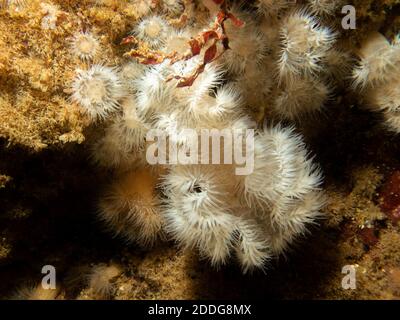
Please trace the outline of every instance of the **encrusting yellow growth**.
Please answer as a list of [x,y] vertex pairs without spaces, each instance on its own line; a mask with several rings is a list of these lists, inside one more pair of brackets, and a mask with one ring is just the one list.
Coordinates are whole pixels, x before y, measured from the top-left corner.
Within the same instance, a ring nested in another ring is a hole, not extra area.
[[[97,57],[100,61],[119,62],[120,58],[114,52],[119,45],[113,42],[119,35],[127,32],[131,23],[140,16],[133,4],[127,1],[113,1],[71,0],[66,7],[66,1],[47,1],[32,0],[28,1],[9,1],[0,7],[0,65],[0,137],[7,139],[10,143],[23,145],[34,151],[38,151],[52,145],[70,142],[82,143],[85,139],[82,131],[91,123],[70,100],[68,91],[75,75],[75,69],[85,69],[85,60]],[[95,48],[80,44],[80,53],[71,46],[73,39],[86,32],[99,35],[98,40],[101,50]],[[66,9],[79,6],[80,10],[76,11]]]

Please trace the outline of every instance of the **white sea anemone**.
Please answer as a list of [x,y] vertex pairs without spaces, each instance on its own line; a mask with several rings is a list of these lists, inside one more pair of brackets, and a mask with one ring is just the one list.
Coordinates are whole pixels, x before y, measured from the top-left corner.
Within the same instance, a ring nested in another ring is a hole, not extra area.
[[122,272],[120,267],[114,264],[109,265],[103,264],[98,264],[92,268],[89,274],[87,275],[88,279],[89,288],[92,289],[96,297],[103,299],[110,298],[114,293],[116,288],[114,282],[115,280]]
[[87,61],[91,60],[95,57],[99,50],[100,46],[97,38],[92,34],[88,32],[82,32],[74,35],[72,42],[72,49],[74,54],[82,60]]
[[322,64],[321,63],[327,52],[332,46],[336,38],[336,34],[326,27],[321,26],[317,19],[304,11],[296,11],[285,17],[281,30],[281,46],[278,63],[279,73],[279,77],[284,79],[305,74],[309,75],[321,71]]
[[320,215],[319,210],[324,204],[323,200],[312,202],[319,198],[319,192],[322,177],[319,168],[309,159],[303,142],[300,136],[295,134],[293,128],[283,129],[280,125],[270,129],[266,128],[256,136],[254,154],[254,169],[252,173],[244,178],[244,196],[247,202],[251,207],[256,208],[257,216],[269,218],[271,230],[276,230],[280,232],[289,228],[293,231],[289,226],[291,222],[292,212],[296,212],[297,208],[307,207],[303,212],[302,220],[298,217],[302,214],[296,214],[296,220],[301,225]]
[[374,86],[387,81],[397,76],[400,70],[400,46],[395,40],[391,45],[383,35],[375,31],[374,33],[370,34],[364,42],[359,52],[360,60],[357,66],[354,68],[353,73],[354,86],[357,87],[366,88],[367,85]]
[[279,42],[280,33],[279,30],[279,21],[276,20],[269,17],[262,19],[262,20],[258,27],[263,36],[265,43],[265,54],[270,55],[274,54],[278,48]]
[[41,3],[42,12],[44,15],[41,21],[41,28],[44,30],[52,30],[56,29],[58,17],[60,13],[60,10],[58,6],[50,3]]
[[237,115],[241,114],[243,107],[243,100],[235,86],[231,85],[225,85],[217,90],[215,97],[210,104],[208,110],[208,116],[213,119],[220,122],[226,119],[231,119]]
[[161,17],[157,15],[145,17],[136,26],[133,31],[133,33],[136,37],[138,39],[144,42],[154,49],[160,49],[164,44],[169,32],[169,27],[166,21]]
[[94,65],[88,70],[78,70],[77,75],[72,86],[73,93],[71,97],[73,101],[78,103],[83,109],[92,119],[104,119],[111,113],[115,112],[119,107],[120,100],[125,96],[125,89],[117,73],[116,69],[99,65]]
[[311,10],[312,13],[318,15],[334,15],[337,10],[343,5],[343,1],[341,0],[308,0],[308,5]]
[[136,112],[135,104],[131,99],[127,99],[122,103],[123,109],[123,115],[116,118],[105,130],[104,136],[93,145],[92,152],[92,158],[94,162],[103,167],[110,168],[126,168],[138,162],[144,162],[145,143],[146,145],[146,134],[148,130],[146,125],[138,116]]
[[10,300],[55,300],[59,294],[60,292],[59,288],[53,289],[46,289],[41,285],[43,284],[40,284],[36,285],[27,285],[19,287],[15,292],[10,298]]
[[235,218],[231,213],[234,202],[227,200],[233,198],[230,189],[230,182],[227,176],[223,171],[210,166],[193,165],[195,166],[174,166],[166,176],[162,186],[164,192],[167,198],[164,211],[164,216],[166,223],[166,231],[184,248],[197,248],[202,255],[210,259],[213,265],[223,264],[230,255],[235,227]]
[[226,51],[222,57],[227,70],[235,74],[241,74],[249,63],[260,63],[267,52],[268,44],[263,34],[246,14],[243,19],[246,23],[245,26],[239,28],[229,21],[226,24],[226,33],[229,39],[229,46],[231,50]]
[[328,51],[324,59],[324,63],[326,67],[324,71],[326,72],[329,78],[340,84],[344,83],[351,78],[351,66],[354,61],[351,55],[347,52],[343,50],[334,48]]
[[391,131],[398,133],[400,133],[400,78],[395,78],[390,81],[386,83],[381,84],[368,91],[365,97],[365,101],[368,108],[373,111],[382,113],[387,128]]
[[135,80],[141,77],[144,73],[146,69],[146,66],[137,62],[138,61],[129,61],[121,66],[120,75],[120,76],[125,83],[127,87],[131,92],[131,93],[135,93],[136,89],[135,84]]
[[138,114],[145,119],[150,119],[158,112],[163,112],[171,109],[176,106],[176,100],[174,99],[176,87],[173,81],[167,82],[167,70],[165,65],[160,65],[158,66],[147,69],[142,76],[134,80],[134,87],[136,91],[136,97]]
[[145,167],[124,173],[112,186],[102,198],[99,204],[99,217],[113,234],[117,236],[121,236],[129,242],[136,242],[141,245],[146,246],[151,246],[162,236],[163,220],[159,212],[159,198],[157,192],[157,183],[158,177],[156,173],[149,168]]
[[189,46],[189,41],[192,35],[192,33],[187,29],[175,30],[177,29],[172,29],[168,34],[166,39],[165,41],[165,45],[162,51],[166,53],[176,52],[180,54],[184,54],[190,47]]
[[237,225],[237,238],[235,248],[236,254],[242,266],[243,273],[246,273],[256,268],[259,269],[264,269],[268,261],[272,258],[271,245],[268,240],[268,238],[259,226],[255,220],[249,220],[239,219]]
[[[185,107],[187,115],[197,119],[207,112],[207,105],[209,101],[209,97],[212,92],[222,81],[222,75],[221,69],[218,65],[212,64],[208,64],[204,70],[190,87],[178,88],[175,91],[175,95],[178,101]],[[196,62],[194,62],[189,65],[183,66],[177,66],[179,69],[174,68],[172,72],[179,75],[184,75],[191,74],[197,66]]]
[[134,6],[138,17],[142,17],[148,15],[155,7],[155,2],[152,0],[130,0],[130,1]]
[[295,242],[298,238],[307,234],[309,226],[314,225],[325,215],[320,211],[326,204],[326,197],[321,191],[315,190],[306,194],[301,198],[283,201],[281,203],[277,202],[271,212],[271,223],[269,227],[271,249],[274,255],[284,254]]
[[398,75],[400,71],[400,47],[399,36],[395,37],[391,44],[381,33],[375,32],[368,36],[362,45],[358,53],[360,59],[358,64],[353,70],[354,87],[359,87],[363,95],[363,99],[367,108],[376,112],[381,112],[387,129],[396,133],[400,133],[400,92],[399,79]]
[[[259,128],[252,118],[260,120],[268,109],[269,115],[292,120],[321,109],[329,94],[329,88],[324,82],[342,77],[341,52],[334,47],[335,35],[331,30],[320,25],[316,19],[305,11],[287,11],[292,1],[258,1],[259,8],[268,16],[255,19],[241,7],[228,8],[232,14],[224,23],[230,47],[220,58],[204,64],[204,54],[211,44],[208,40],[192,58],[189,40],[201,35],[215,37],[215,33],[206,33],[214,24],[206,12],[202,10],[200,21],[189,22],[187,27],[177,30],[162,17],[153,14],[145,18],[135,27],[134,34],[138,39],[164,54],[175,52],[184,58],[149,66],[142,66],[135,62],[126,64],[118,74],[127,86],[129,95],[114,100],[122,109],[107,125],[104,136],[95,143],[94,156],[101,164],[116,168],[119,176],[101,199],[99,216],[113,234],[145,246],[152,245],[166,233],[184,249],[195,249],[217,267],[227,262],[231,256],[236,256],[244,273],[265,268],[271,258],[282,253],[320,217],[324,199],[320,189],[321,173],[310,157],[301,136],[295,133],[295,129],[279,126]],[[150,129],[165,133],[165,148],[154,150],[154,156],[165,157],[165,162],[149,168],[143,160],[146,147],[154,147],[146,139]],[[226,159],[232,146],[239,146],[243,158],[254,160],[254,166],[247,176],[236,175],[240,160],[236,152],[233,159]],[[237,134],[240,128],[242,139],[247,128],[255,131],[254,145],[248,141],[232,145],[226,135],[231,132]],[[225,130],[219,138],[220,150],[213,149],[214,137],[208,137],[210,145],[203,145],[201,129],[210,135],[210,129]],[[158,8],[172,16],[180,14],[173,6],[182,3],[163,0]],[[202,1],[213,16],[218,7],[214,1]],[[242,28],[235,25],[235,17],[247,22]],[[181,80],[194,80],[190,86],[180,87]],[[221,47],[220,39],[211,38]],[[208,148],[208,154],[202,154],[203,148]],[[190,164],[179,163],[186,159]],[[159,170],[164,170],[161,180]],[[274,11],[277,17],[269,16]],[[168,4],[172,10],[164,8]]]
[[294,3],[296,1],[290,0],[258,0],[256,5],[258,9],[262,14],[274,17],[280,12],[285,9],[287,9],[290,5]]
[[162,0],[161,6],[162,6],[163,11],[167,13],[169,15],[174,16],[178,15],[183,12],[184,8],[183,1],[181,0]]
[[383,116],[385,125],[386,125],[387,129],[397,134],[400,134],[400,113],[399,111],[395,112],[391,112],[385,111],[387,112],[383,112]]
[[273,112],[281,118],[292,120],[298,120],[304,116],[314,114],[321,111],[325,102],[329,97],[330,90],[327,85],[317,79],[310,76],[311,77],[305,77],[295,78],[285,82],[281,90],[276,97],[273,106]]
[[270,59],[268,58],[262,60],[262,63],[252,62],[248,63],[242,75],[236,78],[234,85],[239,91],[246,105],[252,108],[262,108],[268,105],[272,101],[271,93],[276,81],[273,76],[274,72]]
[[[274,200],[281,195],[284,194],[290,197],[300,197],[319,186],[321,179],[321,175],[318,169],[307,156],[307,151],[300,135],[295,134],[293,128],[283,128],[279,125],[271,128],[264,128],[255,139],[255,165],[253,173],[245,177],[245,184],[246,192],[255,196],[262,200]],[[270,177],[265,180],[265,176]]]
[[400,111],[400,78],[396,78],[388,83],[382,84],[369,91],[366,96],[367,103],[369,108],[375,111],[379,111],[398,112]]

